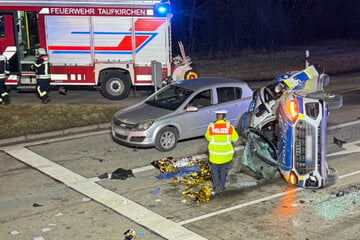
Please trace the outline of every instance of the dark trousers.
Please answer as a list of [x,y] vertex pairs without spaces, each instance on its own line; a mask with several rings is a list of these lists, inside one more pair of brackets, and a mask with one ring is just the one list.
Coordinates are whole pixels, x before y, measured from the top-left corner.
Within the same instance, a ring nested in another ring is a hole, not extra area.
[[1,96],[1,95],[7,91],[7,89],[5,83],[5,79],[0,79],[0,98]]
[[214,188],[218,187],[222,190],[226,189],[225,188],[225,184],[226,178],[228,174],[229,168],[231,162],[229,162],[222,164],[218,164],[210,163],[211,167],[212,178],[214,186]]
[[36,89],[38,93],[40,98],[42,98],[48,95],[50,87],[50,79],[38,79],[37,82]]

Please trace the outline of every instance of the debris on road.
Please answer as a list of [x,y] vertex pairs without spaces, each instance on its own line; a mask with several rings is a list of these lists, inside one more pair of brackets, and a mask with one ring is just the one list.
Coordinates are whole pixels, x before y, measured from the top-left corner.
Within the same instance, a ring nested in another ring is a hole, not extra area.
[[246,187],[252,186],[256,186],[257,184],[257,182],[241,182],[240,185]]
[[155,195],[159,194],[160,190],[159,188],[155,189],[154,189],[152,193]]
[[127,231],[123,233],[125,236],[124,240],[131,240],[135,239],[136,235],[136,234],[135,230],[131,229],[128,229]]
[[85,197],[83,197],[82,200],[83,202],[87,202],[91,201],[91,198]]
[[34,237],[33,240],[46,240],[41,236],[37,237]]
[[55,217],[63,216],[63,213],[59,212],[60,213],[55,214]]
[[42,207],[43,205],[36,203],[35,204],[34,202],[33,207]]
[[341,146],[347,142],[343,140],[341,140],[339,139],[334,136],[333,138],[333,142],[339,146],[339,147],[343,147]]
[[43,228],[40,230],[45,233],[46,232],[52,231],[51,230],[51,228],[47,227]]
[[9,233],[12,235],[19,235],[21,233],[18,231],[14,230]]
[[352,214],[355,207],[359,207],[360,203],[360,187],[356,185],[352,185],[346,188],[341,189],[336,192],[332,192],[329,197],[328,194],[324,200],[324,198],[314,201],[314,207],[318,215],[319,215],[329,220],[333,219],[336,217],[341,216],[348,215]]
[[[173,184],[182,183],[186,185],[185,190],[181,192],[185,198],[190,198],[194,200],[199,203],[203,203],[209,201],[211,197],[211,188],[207,185],[211,185],[211,174],[209,166],[206,161],[197,159],[193,157],[186,157],[178,159],[174,159],[173,157],[168,157],[150,163],[156,168],[160,170],[161,174],[155,178],[162,179],[172,179]],[[187,201],[181,201],[184,203]]]
[[131,169],[127,169],[119,168],[118,169],[112,172],[111,174],[105,173],[98,176],[99,179],[116,179],[125,180],[130,177],[135,177]]

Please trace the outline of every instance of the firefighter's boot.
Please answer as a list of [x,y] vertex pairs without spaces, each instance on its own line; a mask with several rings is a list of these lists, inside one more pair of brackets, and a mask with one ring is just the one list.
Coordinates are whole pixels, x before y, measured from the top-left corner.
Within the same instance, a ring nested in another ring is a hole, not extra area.
[[8,95],[4,95],[6,96],[3,96],[3,101],[5,105],[11,104],[10,103],[10,99]]
[[50,102],[51,98],[47,95],[45,95],[44,97],[43,95],[42,102],[44,104],[48,104],[46,103]]

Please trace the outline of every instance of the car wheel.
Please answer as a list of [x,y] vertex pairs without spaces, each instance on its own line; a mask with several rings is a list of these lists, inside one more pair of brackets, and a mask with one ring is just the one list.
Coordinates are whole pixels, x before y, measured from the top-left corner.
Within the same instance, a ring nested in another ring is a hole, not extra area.
[[178,135],[176,129],[172,127],[165,127],[159,131],[157,135],[155,144],[155,148],[162,152],[165,152],[173,150],[176,147],[178,139]]
[[343,101],[342,95],[334,94],[323,92],[313,92],[315,93],[311,93],[307,94],[307,97],[315,99],[323,100],[326,104],[329,111],[333,110],[338,109],[342,107]]
[[339,172],[336,169],[329,167],[328,170],[326,182],[326,186],[327,186],[335,184],[339,176]]
[[[240,117],[239,121],[237,129],[236,129],[238,133],[241,145],[246,143],[247,135],[247,130],[249,129],[251,120],[251,116],[250,113],[246,112]],[[243,121],[246,119],[246,122]]]
[[124,74],[116,71],[112,71],[105,75],[104,75],[103,79],[101,83],[101,92],[104,97],[111,100],[121,100],[127,98],[130,92],[131,83],[130,82],[129,78]]

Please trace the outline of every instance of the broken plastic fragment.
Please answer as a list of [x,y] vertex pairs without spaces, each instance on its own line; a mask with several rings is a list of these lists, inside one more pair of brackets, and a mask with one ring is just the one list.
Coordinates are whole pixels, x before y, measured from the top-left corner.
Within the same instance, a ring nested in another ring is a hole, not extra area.
[[100,175],[97,177],[100,179],[107,179],[108,177],[108,173],[104,173]]
[[91,201],[91,198],[85,197],[83,197],[82,201],[86,202]]
[[253,186],[257,185],[257,182],[241,182],[240,185],[243,186]]
[[41,236],[33,238],[33,240],[46,240]]
[[51,231],[51,229],[47,227],[43,228],[40,230],[43,232],[47,232]]
[[12,235],[19,235],[21,233],[18,231],[14,230],[9,233]]

